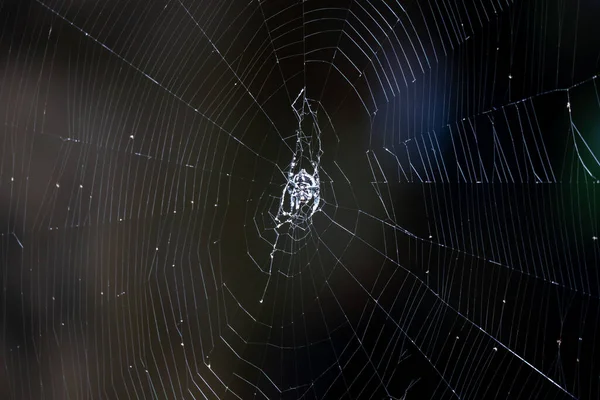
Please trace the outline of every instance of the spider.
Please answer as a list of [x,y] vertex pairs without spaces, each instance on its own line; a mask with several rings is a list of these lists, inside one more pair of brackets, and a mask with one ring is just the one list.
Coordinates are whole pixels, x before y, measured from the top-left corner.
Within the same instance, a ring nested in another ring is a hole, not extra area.
[[309,216],[313,214],[318,207],[319,193],[319,187],[314,176],[309,174],[305,169],[301,169],[297,174],[293,175],[287,186],[287,191],[290,196],[289,206],[290,208],[290,213],[297,213],[303,205],[314,199],[314,202]]

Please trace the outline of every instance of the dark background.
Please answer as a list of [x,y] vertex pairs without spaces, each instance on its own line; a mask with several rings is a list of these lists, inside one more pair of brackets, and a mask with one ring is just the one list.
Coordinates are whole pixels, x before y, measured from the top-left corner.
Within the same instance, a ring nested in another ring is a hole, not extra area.
[[[0,263],[1,273],[0,399],[352,398],[519,399],[599,398],[599,265],[600,96],[597,74],[600,70],[600,4],[596,1],[302,1],[169,1],[12,0],[0,2]],[[306,230],[274,225],[287,167],[292,158],[298,124],[290,105],[302,88],[317,103],[323,154],[320,167],[322,205]]]

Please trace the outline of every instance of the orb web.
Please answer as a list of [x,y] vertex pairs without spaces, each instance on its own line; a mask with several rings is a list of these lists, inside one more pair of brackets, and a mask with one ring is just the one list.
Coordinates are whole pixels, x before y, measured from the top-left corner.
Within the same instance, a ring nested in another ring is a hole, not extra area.
[[600,87],[600,11],[596,1],[576,0],[305,0],[185,0],[127,1],[7,0],[0,3],[0,257],[1,273],[0,392],[8,399],[449,399],[598,399],[600,308],[600,183]]

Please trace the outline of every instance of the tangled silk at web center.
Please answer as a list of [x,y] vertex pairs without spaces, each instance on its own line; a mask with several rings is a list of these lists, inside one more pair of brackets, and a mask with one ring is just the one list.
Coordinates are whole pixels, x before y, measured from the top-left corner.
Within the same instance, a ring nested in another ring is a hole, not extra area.
[[296,146],[292,160],[287,169],[286,178],[286,183],[283,189],[278,212],[276,217],[277,227],[287,223],[294,227],[305,229],[311,218],[318,210],[321,202],[319,173],[320,165],[320,158],[322,154],[320,135],[321,131],[318,124],[316,112],[311,107],[310,101],[306,96],[305,89],[302,89],[291,106],[298,120],[298,128],[296,132]]

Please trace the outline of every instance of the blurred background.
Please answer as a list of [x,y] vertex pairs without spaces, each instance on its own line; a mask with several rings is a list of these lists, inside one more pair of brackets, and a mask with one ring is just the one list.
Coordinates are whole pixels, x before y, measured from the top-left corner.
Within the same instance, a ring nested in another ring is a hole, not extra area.
[[[600,310],[600,94],[597,75],[600,70],[600,4],[591,0],[472,1],[368,1],[68,0],[0,0],[0,316],[0,399],[251,399],[425,398],[442,399],[591,399],[600,397],[598,333]],[[291,104],[303,89],[315,108],[315,121],[301,128],[321,133],[320,208],[306,226],[278,225],[276,217],[300,128]]]

